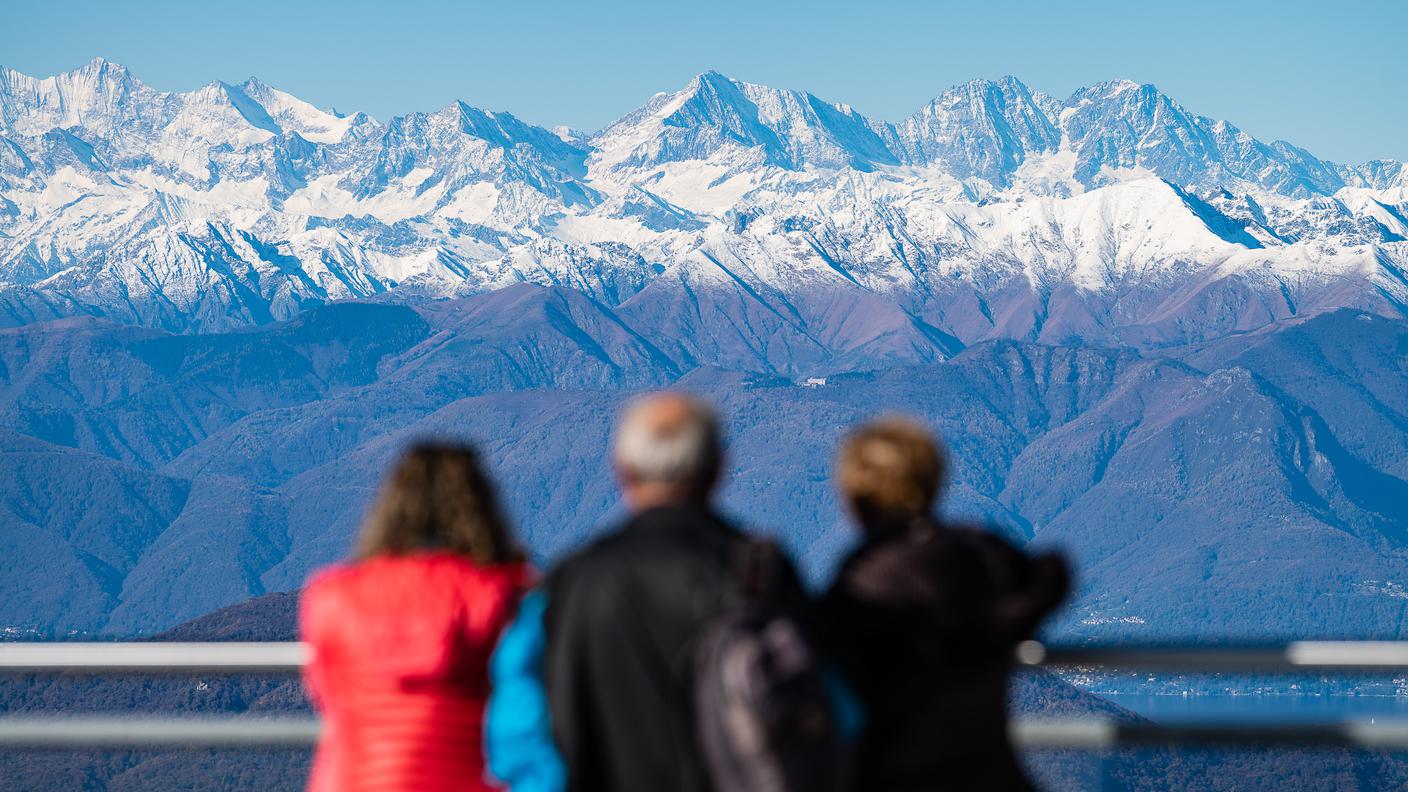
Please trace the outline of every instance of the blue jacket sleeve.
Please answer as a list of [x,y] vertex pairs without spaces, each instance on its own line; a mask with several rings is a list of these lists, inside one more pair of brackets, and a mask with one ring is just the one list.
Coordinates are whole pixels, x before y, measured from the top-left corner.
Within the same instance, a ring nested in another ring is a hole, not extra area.
[[865,707],[844,676],[834,667],[827,666],[822,668],[822,676],[826,689],[827,697],[841,737],[849,744],[859,741],[866,724]]
[[562,792],[566,787],[566,769],[553,738],[551,719],[542,670],[546,639],[543,619],[548,597],[543,590],[535,590],[523,598],[516,618],[501,639],[490,663],[492,691],[486,710],[485,729],[485,751],[489,774],[514,792]]

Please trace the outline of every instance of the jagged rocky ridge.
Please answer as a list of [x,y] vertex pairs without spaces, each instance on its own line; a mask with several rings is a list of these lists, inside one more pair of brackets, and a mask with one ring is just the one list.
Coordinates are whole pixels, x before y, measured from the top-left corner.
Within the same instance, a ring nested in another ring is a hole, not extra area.
[[[626,313],[672,312],[701,292],[746,302],[813,341],[838,334],[837,315],[878,312],[897,355],[919,362],[989,338],[1158,345],[1211,338],[1290,316],[1347,306],[1400,316],[1408,299],[1408,178],[1401,163],[1381,161],[1354,166],[1326,162],[1286,142],[1263,143],[1227,123],[1195,115],[1148,84],[1105,82],[1056,100],[1010,77],[953,87],[900,123],[878,121],[806,93],[773,89],[706,72],[675,93],[662,93],[596,134],[557,133],[463,104],[383,121],[322,111],[254,79],[177,94],[154,91],[117,64],[97,60],[75,71],[42,80],[0,70],[0,322],[11,325],[81,314],[179,331],[226,329],[284,319],[326,301],[373,297],[411,302],[483,292],[521,282],[569,286]],[[748,365],[796,375],[803,367],[759,351]],[[705,358],[714,328],[697,327],[704,346],[691,352]]]

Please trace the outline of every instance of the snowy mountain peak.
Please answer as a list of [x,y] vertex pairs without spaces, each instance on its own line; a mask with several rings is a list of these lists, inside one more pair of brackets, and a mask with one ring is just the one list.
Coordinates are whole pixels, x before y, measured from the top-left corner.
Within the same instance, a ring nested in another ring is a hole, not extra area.
[[1123,94],[1145,90],[1152,94],[1158,93],[1157,87],[1152,84],[1142,84],[1135,81],[1123,78],[1118,78],[1111,80],[1099,82],[1086,88],[1077,90],[1077,94],[1092,95],[1098,95],[1108,97],[1118,96]]
[[328,144],[339,142],[352,128],[372,124],[372,120],[360,112],[350,116],[339,115],[335,110],[323,110],[292,95],[274,88],[251,76],[238,87],[242,92],[260,105],[266,113],[283,129],[295,132],[310,142]]
[[1408,190],[1408,164],[1395,160],[1373,160],[1353,169],[1349,169],[1357,185],[1382,190]]
[[1064,104],[1060,118],[1062,130],[1077,158],[1074,178],[1089,187],[1108,182],[1113,172],[1138,168],[1151,171],[1176,183],[1206,190],[1219,185],[1246,185],[1296,197],[1332,193],[1344,185],[1335,167],[1298,148],[1262,143],[1229,123],[1195,115],[1151,84],[1137,84],[1127,80],[1115,80],[1077,90]]
[[269,132],[274,135],[281,135],[284,131],[263,106],[246,92],[242,87],[223,82],[218,82],[213,86],[218,92],[223,94],[224,98],[250,125]]
[[715,69],[710,69],[696,75],[689,83],[685,90],[697,90],[707,85],[717,87],[736,86],[740,84]]
[[[180,329],[224,327],[291,316],[307,305],[345,298],[420,299],[489,290],[524,281],[579,289],[605,304],[620,306],[645,290],[739,289],[746,308],[800,323],[811,290],[857,289],[895,321],[888,344],[919,327],[922,337],[1035,336],[1074,321],[1095,338],[1129,317],[1115,312],[1049,321],[1038,302],[1075,289],[1088,306],[1135,288],[1155,291],[1127,304],[1161,306],[1166,290],[1199,289],[1225,278],[1253,279],[1252,291],[1275,304],[1267,313],[1305,310],[1334,278],[1372,286],[1326,291],[1367,303],[1408,304],[1408,290],[1391,272],[1408,266],[1408,180],[1403,164],[1385,160],[1350,168],[1326,162],[1287,142],[1261,143],[1232,124],[1195,115],[1151,85],[1114,81],[1092,85],[1061,101],[1009,77],[973,80],[948,89],[898,124],[867,118],[846,104],[704,72],[591,135],[542,127],[461,101],[385,121],[328,111],[254,78],[177,93],[155,92],[118,66],[101,60],[44,80],[0,70],[0,325],[84,312]],[[1032,300],[1001,319],[987,301],[1025,294]]]
[[906,160],[920,165],[940,165],[959,179],[978,178],[999,186],[1008,186],[1011,174],[1031,155],[1053,151],[1060,145],[1061,136],[1052,118],[1057,105],[1049,96],[1033,91],[1012,76],[995,81],[977,79],[945,91],[900,125],[899,136]]
[[640,173],[671,162],[711,161],[730,175],[771,167],[794,171],[810,168],[853,168],[870,171],[877,165],[898,163],[887,139],[893,136],[887,125],[872,122],[846,105],[828,102],[804,92],[779,89],[735,80],[712,70],[696,76],[684,89],[672,94],[658,94],[645,105],[598,133],[590,142],[597,151],[593,159],[607,172]]
[[157,97],[157,93],[136,80],[125,67],[98,57],[77,69],[40,80],[9,69],[0,70],[0,129],[10,129],[20,134],[40,135],[55,127],[83,126],[108,131],[133,119],[136,106]]
[[120,85],[132,82],[134,79],[127,67],[99,56],[70,71],[48,78],[58,84],[76,85],[84,82],[105,84]]

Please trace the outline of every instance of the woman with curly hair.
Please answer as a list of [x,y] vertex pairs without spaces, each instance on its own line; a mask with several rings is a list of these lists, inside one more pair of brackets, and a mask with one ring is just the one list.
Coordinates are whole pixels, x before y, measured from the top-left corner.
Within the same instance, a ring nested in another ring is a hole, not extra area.
[[531,572],[511,539],[491,484],[472,449],[446,445],[420,445],[405,454],[385,484],[364,525],[353,561],[320,571],[307,586],[302,599],[301,632],[314,653],[304,679],[325,724],[308,789],[314,792],[360,790],[480,790],[490,788],[484,780],[482,721],[489,685],[486,665],[503,628],[513,619],[519,598],[531,581]]

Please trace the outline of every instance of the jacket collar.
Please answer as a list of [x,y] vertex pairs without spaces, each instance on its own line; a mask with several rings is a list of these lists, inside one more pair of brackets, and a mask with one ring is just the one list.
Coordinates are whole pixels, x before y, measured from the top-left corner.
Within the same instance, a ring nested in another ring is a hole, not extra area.
[[628,532],[683,528],[727,531],[731,530],[728,524],[707,504],[680,503],[652,507],[636,513],[630,516],[622,529]]
[[922,515],[909,517],[886,515],[866,520],[862,525],[863,533],[862,543],[868,545],[886,542],[891,540],[909,536],[926,535],[940,529],[940,523],[932,515]]

